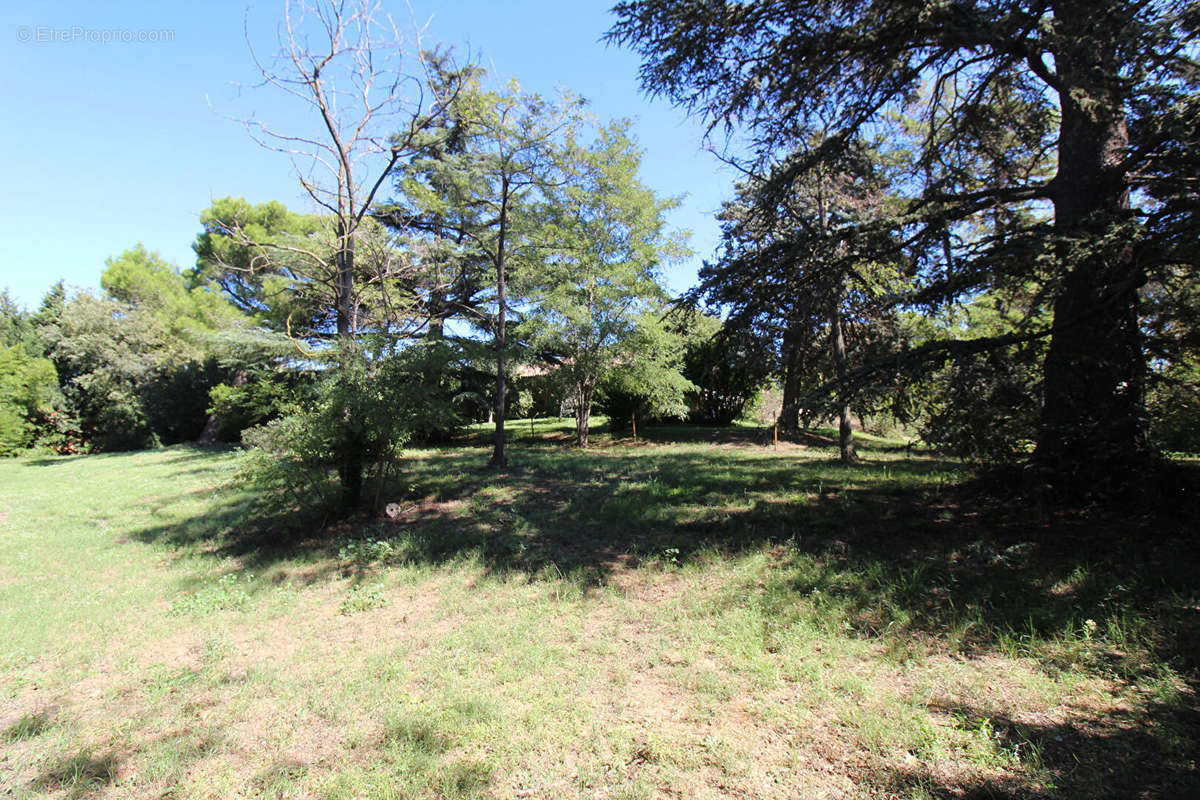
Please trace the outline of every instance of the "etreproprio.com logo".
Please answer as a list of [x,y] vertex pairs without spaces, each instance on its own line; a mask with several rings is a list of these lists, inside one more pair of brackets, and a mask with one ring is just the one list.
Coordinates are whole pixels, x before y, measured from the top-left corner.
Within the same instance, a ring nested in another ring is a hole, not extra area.
[[56,43],[79,43],[104,44],[119,43],[123,44],[173,42],[175,38],[175,30],[168,29],[92,28],[78,25],[66,27],[39,25],[33,26],[23,25],[16,28],[16,38],[19,42],[43,44]]

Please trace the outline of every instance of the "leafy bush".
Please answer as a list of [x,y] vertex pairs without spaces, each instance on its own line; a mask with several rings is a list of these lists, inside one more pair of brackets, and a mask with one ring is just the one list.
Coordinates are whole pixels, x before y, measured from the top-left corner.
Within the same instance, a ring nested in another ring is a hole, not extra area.
[[704,331],[688,343],[684,357],[684,375],[696,386],[695,390],[688,393],[689,421],[710,425],[729,425],[744,415],[770,377],[772,361],[748,333],[733,331],[722,331],[719,326],[706,336]]
[[244,430],[268,423],[298,407],[307,393],[311,391],[311,376],[300,372],[259,368],[254,370],[238,370],[230,381],[216,384],[209,391],[208,412],[216,416],[218,424],[218,436],[222,441],[233,442],[241,441]]
[[1033,351],[1020,352],[1010,349],[990,351],[949,365],[933,377],[920,432],[921,439],[933,447],[968,461],[983,463],[1008,463],[1027,455],[1036,436],[1041,400],[1040,376]]
[[374,362],[353,351],[343,355],[340,365],[329,367],[318,380],[310,404],[260,426],[243,431],[243,442],[251,448],[240,477],[254,485],[267,513],[316,512],[334,512],[339,495],[344,506],[348,485],[357,492],[362,484],[353,485],[353,481],[367,479],[379,488],[388,480],[402,445],[417,431],[450,413],[438,399],[421,391],[430,353],[424,347],[417,346]]
[[49,359],[32,357],[22,345],[0,348],[0,456],[13,455],[36,444],[38,430],[35,422],[42,416],[53,412],[61,403],[56,369]]

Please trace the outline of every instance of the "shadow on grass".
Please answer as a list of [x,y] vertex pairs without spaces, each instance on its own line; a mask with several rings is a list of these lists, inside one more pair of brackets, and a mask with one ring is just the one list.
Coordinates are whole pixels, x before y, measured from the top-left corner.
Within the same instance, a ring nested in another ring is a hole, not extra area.
[[920,766],[880,770],[870,782],[886,796],[1012,800],[1031,798],[1195,798],[1200,785],[1193,746],[1200,734],[1200,717],[1194,709],[1175,702],[1151,704],[1136,714],[1119,712],[1103,720],[1085,720],[1072,724],[1033,724],[1018,722],[992,710],[960,706],[933,709],[952,718],[963,728],[987,730],[1001,752],[1028,766],[1043,778],[1032,786],[1015,778],[950,784]]
[[84,454],[39,456],[22,460],[23,466],[37,468],[57,467],[86,460],[90,462],[103,461],[118,461],[128,457],[133,453],[155,453],[163,455],[171,464],[184,464],[190,462],[210,461],[213,454],[232,452],[238,448],[232,445],[199,446],[191,444],[176,444],[149,451],[124,451]]
[[737,588],[729,603],[762,592],[766,613],[783,622],[800,613],[814,613],[865,638],[878,639],[901,660],[932,648],[970,657],[992,653],[1033,656],[1047,672],[1079,670],[1166,697],[1144,704],[1127,719],[1110,716],[1068,726],[1024,726],[984,709],[942,709],[970,726],[987,720],[1002,746],[1017,755],[1035,753],[1053,781],[1040,789],[1029,782],[943,785],[917,767],[861,777],[887,793],[950,797],[1059,797],[1200,796],[1200,778],[1193,753],[1200,750],[1195,698],[1200,668],[1200,608],[1195,577],[1200,555],[1194,534],[1195,496],[1170,506],[1121,512],[1108,509],[1068,510],[980,493],[954,463],[928,458],[897,458],[885,448],[862,447],[863,464],[842,466],[831,446],[828,459],[751,447],[701,447],[663,439],[644,447],[609,446],[586,452],[533,442],[512,452],[514,465],[504,474],[483,469],[487,454],[472,448],[411,452],[399,482],[384,498],[401,506],[397,519],[364,518],[329,527],[298,519],[281,535],[277,520],[254,520],[250,496],[240,494],[217,513],[143,529],[136,538],[233,558],[249,573],[283,560],[305,560],[360,576],[386,562],[437,565],[468,559],[497,575],[572,575],[586,585],[603,584],[616,572],[649,563],[683,565],[696,559],[768,550],[774,565],[763,585]]
[[45,791],[60,791],[70,798],[80,798],[96,792],[116,781],[118,773],[119,763],[113,754],[94,755],[90,750],[83,750],[74,755],[62,758],[49,765],[35,780],[33,784],[34,788]]

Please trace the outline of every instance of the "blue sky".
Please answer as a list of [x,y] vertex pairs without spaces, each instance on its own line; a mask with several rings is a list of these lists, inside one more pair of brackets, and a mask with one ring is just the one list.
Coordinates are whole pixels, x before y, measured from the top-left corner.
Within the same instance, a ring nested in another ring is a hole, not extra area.
[[[294,101],[268,90],[248,90],[257,75],[247,49],[245,29],[259,54],[274,52],[282,3],[215,2],[197,3],[6,3],[0,13],[0,67],[6,77],[0,99],[9,121],[0,130],[7,189],[0,198],[0,280],[22,304],[35,306],[47,288],[59,279],[80,287],[96,287],[106,259],[140,242],[180,266],[189,266],[200,213],[216,198],[234,194],[258,203],[275,198],[299,210],[310,210],[286,157],[259,148],[231,117],[255,116],[284,129],[311,125]],[[638,61],[631,53],[598,42],[612,23],[609,0],[510,0],[411,0],[411,18],[426,26],[425,42],[440,41],[480,55],[495,78],[517,78],[525,90],[550,93],[562,87],[588,98],[598,118],[630,117],[644,153],[642,179],[661,195],[687,195],[671,223],[691,232],[695,258],[668,271],[669,288],[678,292],[693,284],[700,259],[710,256],[719,234],[713,215],[733,180],[701,146],[701,126],[663,101],[650,101],[641,94],[636,79]],[[401,27],[410,25],[409,2],[384,0],[383,7]]]

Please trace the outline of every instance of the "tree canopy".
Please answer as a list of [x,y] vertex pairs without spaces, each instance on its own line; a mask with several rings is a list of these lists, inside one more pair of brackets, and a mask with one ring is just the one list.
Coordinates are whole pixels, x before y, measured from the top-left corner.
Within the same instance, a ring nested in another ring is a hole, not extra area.
[[[707,119],[712,129],[741,133],[749,169],[759,168],[818,131],[827,131],[825,143],[778,175],[786,185],[840,156],[860,138],[884,134],[912,149],[901,185],[906,202],[874,226],[895,232],[893,248],[907,260],[909,287],[893,301],[900,307],[931,308],[984,291],[1037,282],[1054,312],[1049,328],[1020,327],[1015,336],[1049,336],[1036,459],[1054,477],[1084,484],[1144,462],[1148,454],[1143,399],[1147,368],[1139,294],[1149,279],[1181,270],[1194,277],[1199,229],[1194,198],[1200,107],[1195,49],[1199,16],[1194,3],[1061,0],[964,0],[931,4],[884,0],[756,0],[746,3],[637,0],[619,3],[610,39],[632,46],[643,58],[641,78],[645,89],[668,97]],[[934,342],[907,360],[971,352],[1012,341],[1008,333],[994,341]]]

